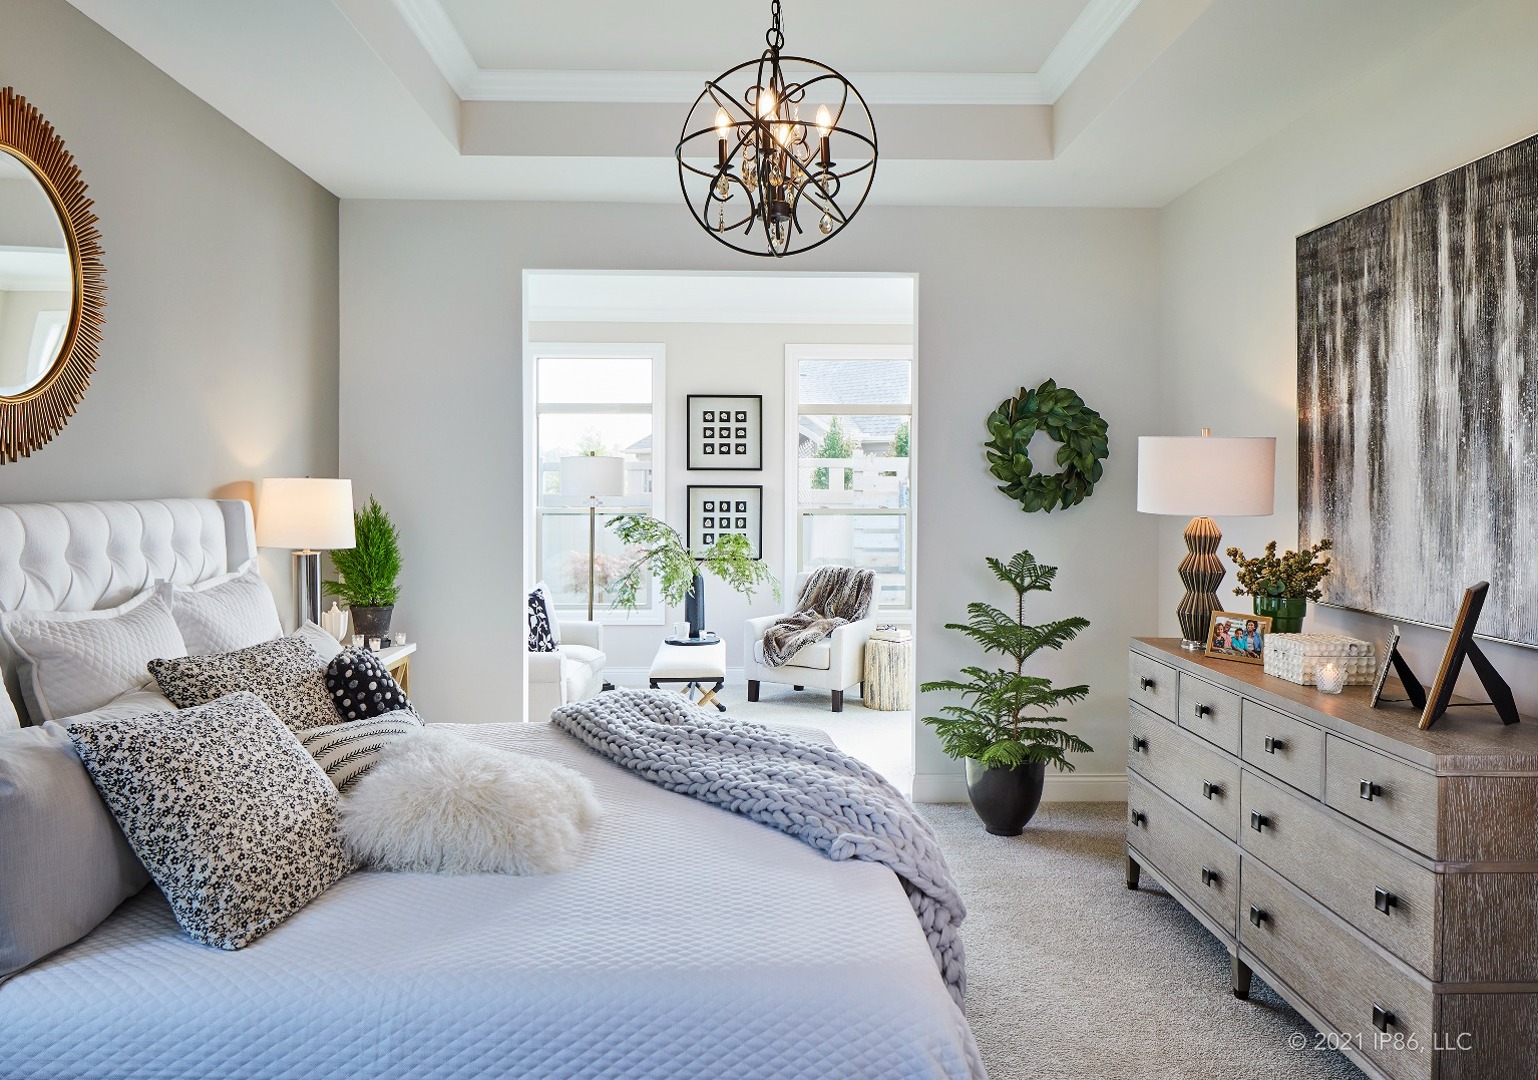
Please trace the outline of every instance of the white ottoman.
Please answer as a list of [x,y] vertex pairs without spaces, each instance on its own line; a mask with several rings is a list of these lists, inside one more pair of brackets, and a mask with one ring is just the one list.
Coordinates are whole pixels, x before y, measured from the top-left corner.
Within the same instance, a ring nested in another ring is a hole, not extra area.
[[[711,644],[701,645],[683,645],[661,644],[649,670],[650,687],[656,690],[661,683],[682,683],[681,691],[689,700],[702,707],[710,703],[723,713],[727,708],[715,697],[723,688],[726,664],[726,647],[724,642],[719,640]],[[693,695],[695,691],[700,692],[697,700]]]

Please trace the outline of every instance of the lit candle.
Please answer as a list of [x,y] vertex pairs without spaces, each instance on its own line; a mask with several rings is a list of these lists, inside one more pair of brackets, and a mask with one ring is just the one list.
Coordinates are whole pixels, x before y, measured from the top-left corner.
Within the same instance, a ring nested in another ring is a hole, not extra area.
[[816,124],[820,138],[820,158],[823,169],[829,168],[830,163],[830,151],[829,138],[832,125],[832,120],[826,105],[820,105],[816,115]]
[[718,108],[715,120],[715,124],[718,134],[718,166],[724,168],[727,162],[727,134],[730,127],[730,118],[724,108]]
[[1345,673],[1341,666],[1333,661],[1325,661],[1317,666],[1315,674],[1315,685],[1321,692],[1329,694],[1340,694],[1344,687],[1346,678]]

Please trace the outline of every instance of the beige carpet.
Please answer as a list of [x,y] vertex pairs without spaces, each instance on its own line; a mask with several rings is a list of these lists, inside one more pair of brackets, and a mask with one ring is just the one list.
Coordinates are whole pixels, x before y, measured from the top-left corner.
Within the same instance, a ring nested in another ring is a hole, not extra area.
[[988,836],[968,805],[922,805],[921,811],[937,830],[970,912],[962,930],[968,964],[968,1017],[992,1080],[1362,1080],[1363,1074],[1337,1052],[1289,1049],[1288,1037],[1300,1032],[1313,1044],[1313,1029],[1256,977],[1248,1003],[1231,995],[1227,952],[1155,884],[1131,892],[1124,887],[1124,804],[1045,804],[1020,838]]

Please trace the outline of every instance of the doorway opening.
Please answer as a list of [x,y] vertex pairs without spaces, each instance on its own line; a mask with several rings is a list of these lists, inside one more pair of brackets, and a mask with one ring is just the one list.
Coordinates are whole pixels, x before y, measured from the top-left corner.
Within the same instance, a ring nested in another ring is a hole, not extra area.
[[[556,696],[599,692],[572,664],[601,663],[603,680],[621,687],[647,687],[664,640],[686,630],[684,610],[669,604],[658,581],[648,576],[624,604],[623,576],[640,550],[621,541],[612,527],[624,515],[649,514],[673,528],[688,548],[700,553],[725,532],[743,533],[782,586],[779,601],[761,587],[749,599],[715,576],[705,575],[706,623],[724,645],[719,699],[734,717],[781,727],[819,728],[905,791],[911,791],[914,745],[915,522],[920,506],[915,463],[923,449],[916,405],[916,277],[898,274],[707,273],[526,271],[524,281],[525,578],[530,590],[542,582],[563,640],[560,660],[529,654],[530,719],[552,701],[550,676],[560,678]],[[825,639],[766,676],[759,620],[796,611],[799,581],[820,566],[849,566],[875,574],[875,603],[858,634]],[[834,712],[831,684],[845,680],[842,712]],[[886,641],[862,643],[872,625]],[[868,658],[874,680],[861,694]],[[749,676],[757,683],[757,701],[749,701]],[[845,645],[858,636],[858,657]]]

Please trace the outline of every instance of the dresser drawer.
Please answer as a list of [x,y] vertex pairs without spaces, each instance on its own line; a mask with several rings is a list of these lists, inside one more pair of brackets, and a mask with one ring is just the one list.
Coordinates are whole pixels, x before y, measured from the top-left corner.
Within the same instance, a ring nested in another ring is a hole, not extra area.
[[1331,734],[1326,743],[1325,801],[1334,808],[1389,837],[1427,855],[1438,856],[1438,833],[1437,778],[1431,774]]
[[1204,742],[1133,705],[1129,721],[1130,736],[1128,766],[1230,839],[1236,839],[1240,818],[1239,766],[1237,762],[1215,750]]
[[[1365,1055],[1396,1080],[1429,1080],[1432,1070],[1434,1004],[1431,985],[1352,934],[1345,925],[1248,855],[1243,858],[1239,917],[1239,941],[1258,960],[1292,988],[1324,1018],[1329,1029],[1351,1039]],[[1404,1041],[1413,1036],[1417,1049],[1409,1050]]]
[[1239,885],[1239,853],[1236,847],[1133,772],[1129,777],[1127,841],[1150,865],[1231,935],[1234,931]]
[[1435,941],[1437,880],[1434,872],[1416,864],[1353,829],[1321,804],[1304,798],[1245,769],[1242,784],[1244,823],[1240,838],[1241,846],[1363,933],[1385,947],[1428,978],[1437,979]]
[[1245,700],[1242,706],[1241,756],[1246,763],[1317,798],[1322,796],[1324,747],[1324,733],[1318,728],[1253,701]]
[[1178,699],[1177,684],[1177,674],[1175,670],[1157,661],[1148,658],[1132,651],[1129,655],[1129,699],[1157,714],[1170,720],[1174,719]]
[[1238,757],[1240,750],[1241,699],[1239,695],[1182,672],[1179,678],[1179,700],[1177,718],[1179,726]]

